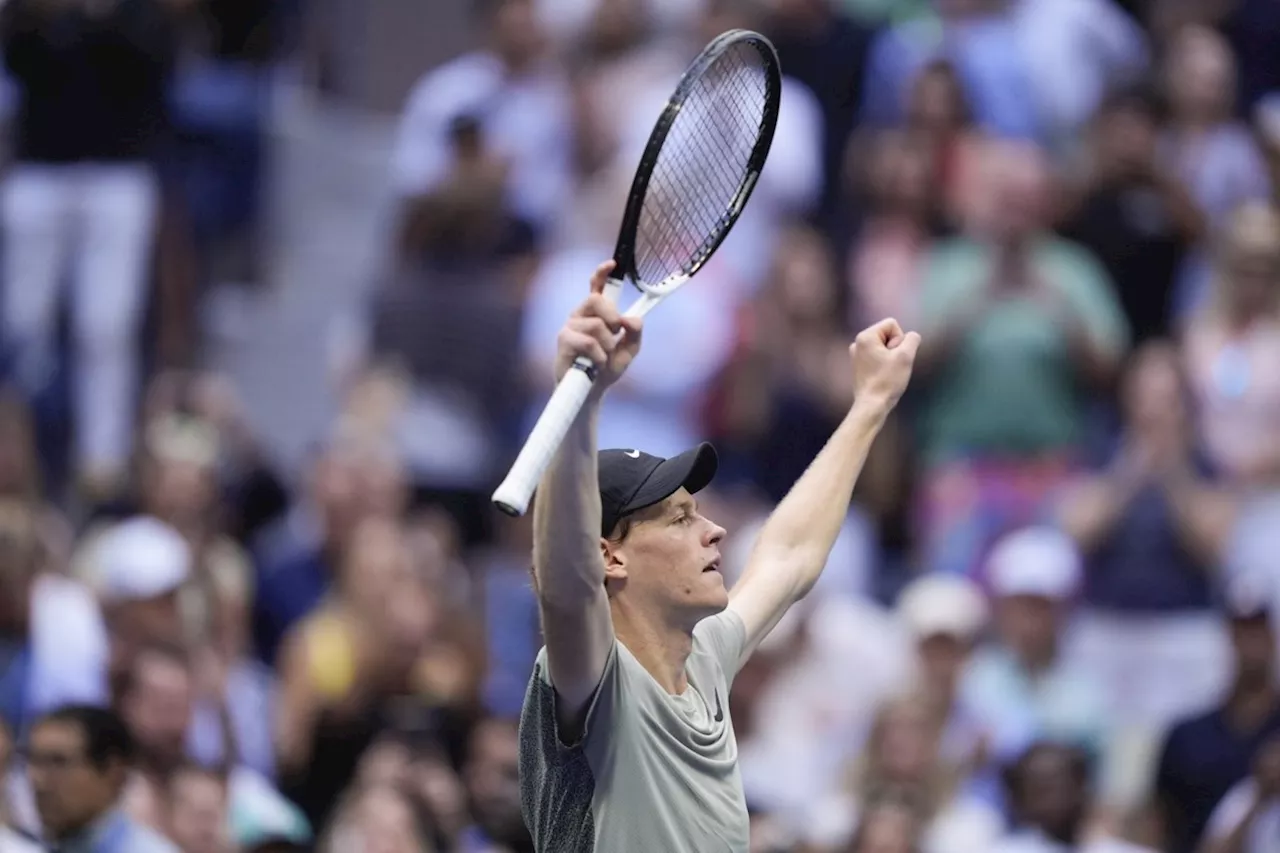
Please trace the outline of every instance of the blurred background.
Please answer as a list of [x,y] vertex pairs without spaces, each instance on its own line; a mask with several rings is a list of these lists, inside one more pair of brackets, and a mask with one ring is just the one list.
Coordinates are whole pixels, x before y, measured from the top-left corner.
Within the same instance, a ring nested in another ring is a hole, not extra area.
[[740,674],[731,702],[757,853],[969,853],[1035,851],[1280,852],[1280,688],[1274,616],[1280,565],[1280,5],[1262,0],[2,0],[4,164],[0,180],[0,756],[5,775],[0,850],[17,849],[88,790],[26,746],[35,719],[68,703],[111,707],[137,746],[120,801],[126,813],[191,853],[309,850],[343,853],[523,853],[532,849],[519,812],[516,720],[539,640],[527,521],[498,517],[487,500],[549,393],[555,332],[611,249],[638,153],[673,82],[707,39],[732,26],[759,29],[776,43],[786,81],[774,149],[744,218],[694,284],[649,319],[644,356],[605,402],[600,442],[670,455],[710,438],[722,459],[703,511],[728,528],[726,575],[739,571],[757,527],[824,442],[851,402],[846,346],[859,328],[890,315],[925,337],[912,387],[877,443],[822,581]]

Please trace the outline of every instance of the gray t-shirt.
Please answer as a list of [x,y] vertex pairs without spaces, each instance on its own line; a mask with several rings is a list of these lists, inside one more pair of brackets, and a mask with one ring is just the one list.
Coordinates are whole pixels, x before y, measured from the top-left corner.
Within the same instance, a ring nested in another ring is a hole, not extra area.
[[745,641],[745,628],[739,615],[727,611],[698,623],[686,669],[689,687],[679,697],[666,693],[622,644],[615,641],[600,683],[588,709],[582,736],[567,745],[557,732],[555,694],[547,672],[546,648],[540,650],[524,703],[520,727],[520,771],[523,815],[540,853],[748,853],[748,815],[737,760],[737,746],[728,709],[728,696]]

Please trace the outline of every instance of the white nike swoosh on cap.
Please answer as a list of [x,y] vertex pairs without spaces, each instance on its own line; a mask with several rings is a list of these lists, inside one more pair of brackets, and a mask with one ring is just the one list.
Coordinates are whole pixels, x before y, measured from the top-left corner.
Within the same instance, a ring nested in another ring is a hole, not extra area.
[[634,459],[638,459],[640,454],[638,450],[632,450],[624,453],[624,455]]

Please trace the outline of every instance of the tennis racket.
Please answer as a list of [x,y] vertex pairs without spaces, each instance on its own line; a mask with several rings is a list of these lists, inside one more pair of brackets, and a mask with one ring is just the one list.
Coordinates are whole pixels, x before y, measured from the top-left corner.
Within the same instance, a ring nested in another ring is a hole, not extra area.
[[[641,157],[624,212],[614,253],[615,270],[603,293],[615,304],[627,279],[642,294],[624,314],[642,317],[693,277],[716,251],[743,212],[769,153],[777,121],[781,87],[780,67],[774,46],[759,33],[740,29],[727,31],[708,44],[683,75],[657,121]],[[596,364],[580,357],[557,386],[506,477],[491,499],[507,515],[522,516],[545,470],[584,403],[597,376]]]

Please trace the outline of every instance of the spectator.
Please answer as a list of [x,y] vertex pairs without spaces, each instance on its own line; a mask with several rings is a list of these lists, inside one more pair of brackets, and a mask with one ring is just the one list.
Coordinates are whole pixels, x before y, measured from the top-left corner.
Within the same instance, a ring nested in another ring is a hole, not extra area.
[[1161,141],[1161,154],[1175,175],[1186,185],[1212,227],[1221,226],[1234,209],[1244,202],[1270,198],[1271,189],[1264,161],[1248,129],[1235,120],[1236,74],[1235,60],[1225,39],[1211,28],[1192,24],[1179,29],[1174,35],[1165,59],[1164,84],[1170,108],[1170,122]]
[[88,589],[60,574],[40,543],[37,519],[27,506],[10,501],[0,503],[0,678],[0,716],[19,739],[24,738],[34,717],[68,701],[98,703],[107,701],[107,636],[101,612]]
[[530,226],[507,208],[510,165],[495,148],[478,117],[464,115],[451,122],[448,133],[448,149],[452,165],[445,179],[410,202],[401,227],[399,265],[415,271],[424,266],[432,272],[484,270],[502,261],[511,266],[523,256],[532,254],[536,236]]
[[100,564],[106,558],[100,548],[120,526],[159,525],[180,535],[189,554],[190,572],[180,591],[182,631],[188,642],[201,647],[210,646],[233,656],[242,652],[247,639],[236,635],[237,626],[244,626],[251,608],[252,577],[247,555],[239,545],[222,532],[216,466],[221,457],[217,430],[200,419],[169,415],[149,422],[139,450],[140,466],[137,512],[119,524],[107,521],[85,531],[74,559],[74,572],[91,583],[104,570]]
[[1156,775],[1155,794],[1165,837],[1164,849],[1172,853],[1191,853],[1201,842],[1213,812],[1232,787],[1249,776],[1262,744],[1280,733],[1280,703],[1276,685],[1276,638],[1273,626],[1271,586],[1267,580],[1241,576],[1230,583],[1225,592],[1225,615],[1229,622],[1234,656],[1232,682],[1220,704],[1207,712],[1178,722],[1165,738]]
[[1179,311],[1177,284],[1184,265],[1206,232],[1205,220],[1194,198],[1158,155],[1157,147],[1161,123],[1154,97],[1137,88],[1118,90],[1107,97],[1095,115],[1086,148],[1086,158],[1079,202],[1068,210],[1060,231],[1096,254],[1115,284],[1136,344],[1169,336]]
[[774,4],[762,30],[770,36],[778,52],[780,64],[787,74],[810,89],[816,97],[822,114],[823,130],[823,186],[818,214],[827,234],[850,212],[843,209],[841,194],[843,163],[846,147],[854,128],[857,109],[863,98],[867,59],[873,32],[835,4],[824,0],[787,0]]
[[1111,741],[1101,794],[1111,804],[1145,798],[1146,769],[1167,726],[1211,703],[1222,688],[1229,654],[1221,622],[1211,610],[1224,543],[1233,526],[1234,502],[1217,485],[1192,433],[1186,387],[1178,353],[1169,343],[1151,342],[1134,352],[1121,385],[1122,429],[1103,466],[1069,485],[1059,497],[1056,516],[1085,554],[1083,609],[1070,635],[1068,657],[1104,685]]
[[172,769],[165,798],[167,805],[164,825],[168,836],[180,847],[183,853],[236,853],[231,837],[226,778],[217,771],[193,765],[183,765]]
[[[905,119],[905,130],[920,137],[930,152],[941,206],[942,223],[950,228],[967,223],[981,173],[978,168],[984,140],[990,135],[975,122],[971,100],[954,62],[947,59],[935,59],[921,68],[911,86]],[[851,146],[850,154],[858,154],[858,147]]]
[[888,131],[877,137],[865,168],[854,177],[866,188],[866,213],[852,243],[847,261],[849,292],[846,302],[847,328],[860,328],[872,317],[893,316],[908,327],[916,326],[920,314],[919,291],[922,273],[935,240],[947,235],[939,189],[940,164],[924,132]]
[[98,559],[85,566],[81,578],[98,593],[111,641],[111,671],[113,694],[127,675],[140,648],[153,642],[181,644],[186,637],[182,620],[181,593],[192,574],[192,557],[190,547],[177,531],[156,519],[140,516],[116,526],[99,544]]
[[947,761],[975,770],[986,764],[990,734],[968,706],[961,688],[976,645],[987,628],[989,608],[978,587],[963,577],[943,575],[927,575],[912,582],[899,595],[896,612],[914,646],[916,687],[929,701],[935,715],[946,723],[941,748]]
[[184,221],[190,226],[204,283],[258,284],[262,272],[261,221],[267,150],[266,125],[269,107],[269,65],[280,49],[282,13],[278,3],[242,5],[231,0],[207,0],[184,8],[201,49],[177,69],[169,97],[175,138],[171,150],[185,214]]
[[1116,85],[1131,82],[1145,72],[1149,59],[1146,35],[1131,16],[1113,0],[1016,0],[1011,5],[1011,14],[1016,24],[1034,88],[1035,100],[1046,129],[1046,138],[1057,151],[1069,150],[1079,132],[1088,122],[1107,91]]
[[217,482],[222,498],[216,508],[216,519],[226,534],[242,545],[248,545],[258,533],[276,521],[286,510],[289,497],[250,421],[247,408],[231,378],[218,373],[167,371],[157,375],[148,389],[143,406],[143,422],[149,426],[163,422],[200,426],[200,432],[216,433],[217,457]]
[[[280,699],[275,712],[275,741],[283,791],[301,807],[314,826],[322,826],[357,768],[359,757],[386,724],[386,702],[394,696],[411,694],[414,672],[436,615],[432,603],[413,574],[402,533],[392,521],[371,518],[358,526],[333,593],[323,606],[292,629],[282,650]],[[402,613],[424,624],[410,624],[408,634],[398,635]]]
[[1007,775],[1009,798],[1014,808],[1017,830],[992,848],[997,853],[1047,853],[1067,849],[1089,853],[1152,853],[1146,849],[1121,841],[1091,825],[1093,804],[1088,755],[1081,749],[1044,741],[1031,746],[1011,768]]
[[1033,527],[1012,532],[997,542],[988,558],[987,572],[995,602],[996,643],[978,651],[965,677],[963,689],[968,704],[994,734],[993,748],[997,758],[1008,758],[1021,753],[1033,740],[1044,738],[1078,746],[1097,758],[1105,747],[1106,710],[1102,686],[1089,670],[1077,665],[1063,654],[1063,643],[1072,604],[1082,580],[1081,558],[1070,538],[1050,527]]
[[158,210],[158,192],[152,161],[165,120],[164,98],[175,48],[169,4],[156,0],[96,3],[53,3],[46,0],[17,0],[4,6],[0,36],[7,69],[19,86],[15,163],[3,187],[5,333],[18,352],[18,376],[29,394],[41,389],[53,362],[58,294],[70,266],[75,354],[76,461],[81,483],[91,498],[117,494],[125,482],[139,382],[137,335],[141,331]]
[[965,237],[939,247],[932,256],[921,292],[923,345],[919,367],[921,479],[917,513],[924,564],[928,569],[973,574],[991,540],[1005,530],[1034,521],[1050,493],[1065,482],[1090,434],[1090,395],[1106,389],[1113,380],[1127,345],[1127,329],[1106,274],[1089,253],[1044,233],[1048,175],[1043,156],[1037,149],[999,144],[987,151],[988,199],[984,217],[987,227],[981,238]]
[[[244,713],[236,714],[225,698],[225,690],[206,672],[193,665],[181,648],[158,645],[145,646],[136,657],[117,704],[137,747],[137,764],[127,794],[127,804],[135,818],[156,828],[165,827],[168,794],[174,786],[174,775],[199,756],[197,737],[202,734],[201,724],[216,726],[224,744],[222,753],[203,766],[225,768],[229,815],[238,819],[241,815],[267,809],[284,813],[297,812],[271,785],[269,779],[249,765],[240,754],[238,732],[245,729]],[[262,715],[269,709],[250,709]]]
[[[103,615],[91,591],[61,573],[39,541],[38,521],[28,506],[8,500],[0,503],[0,719],[21,743],[28,737],[31,724],[41,714],[69,701],[99,704],[109,702],[108,681],[109,643]],[[6,781],[12,824],[32,832],[39,827],[20,760]]]
[[165,831],[166,798],[171,776],[185,761],[186,741],[191,715],[192,691],[185,661],[179,649],[160,646],[147,646],[137,652],[117,701],[122,718],[135,745],[135,767],[126,791],[125,811],[137,821],[159,831]]
[[118,850],[128,850],[132,853],[179,853],[176,847],[125,815],[119,808],[133,756],[131,739],[122,721],[111,711],[89,706],[65,705],[42,717],[33,727],[26,759],[31,782],[47,842],[58,847],[84,850],[88,853],[113,853]]
[[1184,347],[1198,426],[1211,462],[1232,485],[1250,491],[1280,486],[1280,382],[1269,367],[1280,361],[1280,214],[1266,204],[1252,203],[1234,212],[1223,234],[1211,293],[1188,319],[1184,334]]
[[[420,260],[386,279],[368,309],[367,383],[399,383],[402,399],[387,430],[401,451],[420,500],[448,507],[462,526],[469,544],[482,540],[487,534],[489,486],[514,451],[509,447],[510,424],[520,415],[526,392],[521,373],[511,369],[519,360],[520,329],[525,312],[523,294],[538,260],[527,240],[503,232],[501,209],[491,205],[486,213],[457,207],[458,202],[440,200],[439,221],[421,223],[424,249]],[[494,216],[491,225],[469,220]],[[393,378],[392,366],[404,371],[403,378]],[[481,232],[473,235],[458,232],[474,228]]]
[[847,377],[848,345],[838,309],[838,292],[835,261],[818,232],[797,227],[781,235],[765,290],[743,307],[737,351],[720,378],[710,415],[727,455],[744,467],[745,473],[770,500],[780,500],[824,443],[853,399]]
[[879,792],[870,797],[855,834],[844,853],[918,853],[922,850],[920,837],[925,817],[923,808],[908,791],[891,791]]
[[479,722],[470,736],[468,755],[462,771],[470,813],[476,822],[463,833],[458,848],[460,853],[534,853],[534,847],[522,815],[518,775],[518,724],[514,721],[491,718]]
[[[859,815],[865,803],[873,802],[874,792],[889,786],[901,786],[925,805],[921,849],[926,853],[945,853],[986,849],[1000,834],[1001,820],[1000,815],[980,801],[965,794],[963,787],[970,768],[944,758],[943,721],[936,714],[932,699],[919,695],[893,698],[883,705],[871,730],[862,759],[851,781],[851,790],[839,801],[833,801],[828,830],[841,826],[843,838],[831,846],[844,845],[860,821]],[[836,804],[846,810],[837,819]]]
[[319,845],[319,853],[344,853],[355,850],[376,850],[388,853],[436,853],[436,848],[428,839],[426,831],[407,798],[396,788],[388,786],[376,786],[352,792],[337,813],[327,838]]
[[338,430],[334,437],[313,462],[305,496],[277,529],[264,535],[258,546],[257,588],[254,593],[254,636],[256,653],[267,665],[275,665],[282,638],[297,621],[307,615],[323,600],[356,526],[370,514],[400,515],[405,498],[399,458],[383,444]]
[[872,43],[867,75],[877,84],[867,87],[861,113],[862,121],[877,127],[897,125],[905,113],[910,83],[930,60],[949,58],[972,101],[975,120],[984,130],[1003,136],[1024,139],[1041,139],[1045,129],[1037,113],[1032,71],[1021,50],[1019,32],[1008,11],[1007,0],[932,0],[931,14],[884,29]]
[[569,95],[563,75],[548,56],[546,40],[533,0],[491,0],[480,5],[480,18],[486,30],[486,47],[465,55],[421,78],[410,94],[401,121],[392,168],[394,187],[407,206],[447,181],[456,165],[449,147],[449,129],[458,118],[472,118],[511,173],[505,188],[507,210],[543,232],[550,230],[568,194],[571,150],[567,132],[570,122]]

